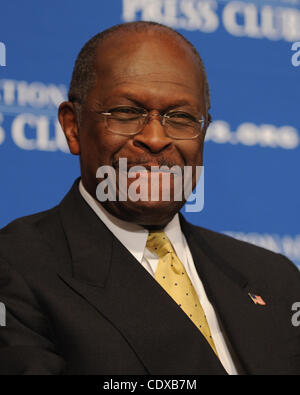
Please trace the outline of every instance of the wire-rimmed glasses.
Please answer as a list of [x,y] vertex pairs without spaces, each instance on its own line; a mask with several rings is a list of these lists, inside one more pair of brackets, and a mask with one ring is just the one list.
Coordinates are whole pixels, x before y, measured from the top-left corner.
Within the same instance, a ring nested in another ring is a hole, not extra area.
[[150,119],[157,117],[161,118],[161,123],[164,128],[166,134],[173,139],[195,139],[203,132],[205,123],[205,117],[203,116],[199,119],[185,111],[177,110],[172,110],[162,115],[158,113],[153,114],[142,108],[126,106],[119,106],[109,110],[108,112],[98,112],[105,117],[106,127],[108,131],[118,134],[128,136],[136,135],[142,131]]

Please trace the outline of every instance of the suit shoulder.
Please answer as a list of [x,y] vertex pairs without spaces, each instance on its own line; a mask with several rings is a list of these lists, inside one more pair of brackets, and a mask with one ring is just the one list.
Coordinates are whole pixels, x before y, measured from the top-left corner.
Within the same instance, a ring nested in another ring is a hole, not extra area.
[[204,240],[210,249],[214,251],[216,255],[227,262],[232,266],[248,273],[255,271],[257,274],[269,276],[279,276],[281,272],[285,275],[290,274],[300,278],[300,273],[297,267],[286,257],[281,254],[272,251],[262,247],[257,246],[248,242],[239,240],[231,236],[204,228],[198,226],[192,225],[195,235],[198,235],[200,239]]
[[19,218],[13,221],[0,230],[0,260],[4,261],[14,266],[19,268],[35,266],[37,262],[41,262],[41,256],[49,253],[49,251],[62,250],[64,242],[64,236],[58,213],[58,206],[51,209],[31,215]]
[[30,215],[21,217],[16,219],[12,221],[4,227],[0,229],[0,240],[4,238],[12,237],[16,237],[32,232],[36,232],[36,229],[39,223],[46,220],[51,219],[51,217],[55,216],[57,209],[57,205],[56,207],[40,212]]

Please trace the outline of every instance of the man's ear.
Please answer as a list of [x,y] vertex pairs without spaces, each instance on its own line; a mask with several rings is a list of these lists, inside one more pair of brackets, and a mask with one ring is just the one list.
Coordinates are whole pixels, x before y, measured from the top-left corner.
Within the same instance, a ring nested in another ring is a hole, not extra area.
[[60,104],[58,111],[58,118],[61,126],[66,138],[70,151],[74,155],[80,155],[79,133],[78,124],[75,107],[73,103],[68,101],[69,102],[64,102]]
[[208,127],[212,121],[212,117],[210,113],[208,113]]

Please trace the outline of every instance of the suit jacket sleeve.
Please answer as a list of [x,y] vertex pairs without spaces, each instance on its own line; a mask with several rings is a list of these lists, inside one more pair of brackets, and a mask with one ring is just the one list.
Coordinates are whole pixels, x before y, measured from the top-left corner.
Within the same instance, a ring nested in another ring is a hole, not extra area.
[[37,301],[33,293],[20,274],[15,272],[11,266],[0,259],[0,302],[4,303],[6,310],[6,326],[0,326],[0,374],[4,375],[9,374],[18,375],[25,374],[53,374],[57,375],[63,373],[65,366],[65,362],[59,355],[53,341],[53,335],[48,324],[47,319],[42,313]]

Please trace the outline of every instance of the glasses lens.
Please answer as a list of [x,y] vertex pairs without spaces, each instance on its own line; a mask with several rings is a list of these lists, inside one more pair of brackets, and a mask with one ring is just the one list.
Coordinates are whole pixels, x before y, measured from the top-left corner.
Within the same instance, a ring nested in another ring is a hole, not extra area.
[[111,115],[107,119],[107,125],[109,130],[115,133],[123,134],[128,135],[137,133],[142,127],[145,119],[144,111],[131,107],[119,107],[110,110]]
[[190,114],[183,112],[175,112],[167,114],[166,119],[166,123],[168,135],[171,137],[179,139],[192,139],[196,137],[200,134],[201,130],[201,123],[194,117]]

